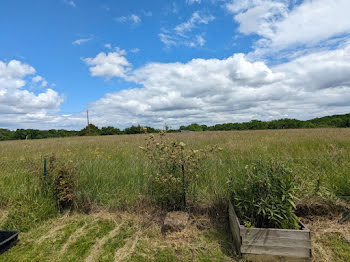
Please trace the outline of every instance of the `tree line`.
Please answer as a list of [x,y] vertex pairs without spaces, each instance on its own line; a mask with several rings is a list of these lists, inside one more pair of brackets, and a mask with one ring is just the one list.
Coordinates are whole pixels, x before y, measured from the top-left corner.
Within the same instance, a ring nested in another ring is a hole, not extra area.
[[[236,123],[231,123],[217,124],[212,126],[202,125],[195,123],[186,126],[182,126],[178,129],[171,129],[167,132],[179,132],[184,130],[191,131],[218,131],[241,130],[252,130],[275,129],[288,129],[311,128],[335,128],[350,127],[350,114],[345,114],[341,115],[335,115],[322,117],[304,121],[295,119],[283,119],[268,121],[253,120],[248,122]],[[18,129],[14,131],[0,128],[0,141],[9,140],[39,139],[46,138],[80,136],[116,135],[129,134],[139,134],[144,132],[144,128],[147,128],[147,133],[155,133],[161,130],[150,127],[136,126],[129,127],[122,130],[111,126],[99,128],[92,124],[90,124],[79,131],[59,129],[60,130],[53,129],[49,130],[27,129]]]

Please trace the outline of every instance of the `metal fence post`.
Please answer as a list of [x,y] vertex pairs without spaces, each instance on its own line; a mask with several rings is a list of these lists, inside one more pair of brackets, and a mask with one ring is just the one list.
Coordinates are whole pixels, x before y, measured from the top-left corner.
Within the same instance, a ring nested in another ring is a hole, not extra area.
[[47,160],[45,157],[44,159],[43,174],[44,181],[46,181],[47,173]]
[[182,176],[183,192],[183,197],[184,211],[186,211],[186,192],[185,177],[185,173],[184,166],[183,162],[181,166],[182,168]]

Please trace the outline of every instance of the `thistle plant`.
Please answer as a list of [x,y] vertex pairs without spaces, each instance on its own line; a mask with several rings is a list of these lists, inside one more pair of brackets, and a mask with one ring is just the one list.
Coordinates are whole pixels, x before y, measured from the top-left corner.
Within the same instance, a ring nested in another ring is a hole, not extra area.
[[146,140],[146,147],[140,147],[145,153],[148,158],[148,163],[151,173],[149,176],[151,195],[161,207],[170,210],[176,210],[181,209],[186,210],[186,194],[189,188],[195,186],[197,180],[200,174],[200,163],[207,158],[210,153],[220,149],[217,146],[203,149],[195,150],[187,147],[184,142],[174,141],[170,141],[166,136],[166,132],[161,131],[159,135],[150,135]]

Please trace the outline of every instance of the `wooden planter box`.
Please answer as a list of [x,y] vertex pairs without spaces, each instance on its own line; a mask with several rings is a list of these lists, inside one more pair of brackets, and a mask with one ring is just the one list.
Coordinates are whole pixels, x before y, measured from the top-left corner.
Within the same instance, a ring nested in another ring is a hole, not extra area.
[[311,261],[312,254],[311,251],[311,233],[309,229],[299,221],[301,228],[300,230],[294,230],[266,228],[248,228],[240,224],[239,220],[230,201],[229,202],[229,217],[234,246],[236,250],[236,253],[253,262],[270,262],[279,261],[292,262]]

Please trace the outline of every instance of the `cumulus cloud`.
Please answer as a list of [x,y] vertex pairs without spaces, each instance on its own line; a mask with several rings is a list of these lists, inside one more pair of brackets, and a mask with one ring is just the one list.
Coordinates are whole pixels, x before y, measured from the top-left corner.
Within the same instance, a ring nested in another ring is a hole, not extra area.
[[41,83],[41,87],[46,87],[48,83],[42,76],[36,75],[38,76],[33,77],[32,80],[33,83],[37,84]]
[[[139,87],[108,93],[98,100],[89,104],[89,112],[93,123],[101,126],[114,125],[122,128],[135,124],[141,124],[161,127],[166,123],[173,127],[195,122],[205,124],[244,121],[255,119],[267,120],[287,117],[292,118],[305,119],[332,114],[350,112],[350,42],[342,47],[331,51],[321,51],[299,57],[279,65],[269,66],[262,61],[251,60],[245,54],[236,54],[223,59],[194,59],[184,63],[151,63],[131,71],[131,65],[126,58],[126,52],[118,48],[107,54],[101,53],[92,58],[86,58],[85,62],[90,66],[91,75],[104,78],[119,77]],[[85,124],[85,114],[60,115],[58,109],[63,98],[51,89],[46,89],[43,93],[35,94],[25,89],[27,79],[40,82],[42,78],[36,74],[35,69],[29,65],[14,60],[7,63],[0,62],[0,125],[10,127],[71,128],[82,128]]]
[[127,72],[131,70],[131,65],[125,57],[126,51],[116,47],[114,51],[106,53],[105,52],[101,52],[93,58],[84,58],[83,61],[91,67],[89,69],[92,76],[98,76],[106,78],[104,79],[109,79],[113,77],[118,77],[125,78]]
[[199,28],[202,24],[206,25],[213,21],[215,17],[209,14],[203,12],[195,11],[188,20],[176,26],[170,30],[162,29],[162,31],[159,35],[160,40],[168,47],[178,45],[183,45],[192,47],[203,46],[206,42],[204,38],[202,33],[197,33],[193,34],[192,31]]
[[324,45],[330,40],[334,45],[334,38],[345,34],[350,35],[350,19],[348,19],[348,10],[350,10],[350,1],[346,0],[324,0],[312,1],[306,0],[298,5],[292,0],[232,0],[225,5],[226,9],[234,15],[234,20],[239,23],[239,32],[246,34],[256,34],[262,37],[256,44],[257,53],[269,52],[272,50],[277,51],[288,48],[301,46],[305,47]]
[[19,88],[24,86],[26,82],[25,83],[24,77],[31,75],[35,73],[35,69],[29,65],[21,63],[20,61],[16,60],[12,60],[6,64],[7,63],[0,61],[0,87],[1,89],[8,88]]
[[[26,89],[25,88],[30,76],[34,75],[36,71],[33,67],[18,60],[12,60],[7,63],[0,60],[0,126],[7,126],[13,124],[20,124],[23,119],[25,119],[30,115],[32,116],[37,114],[44,115],[51,111],[57,111],[60,105],[63,101],[63,97],[61,96],[55,91],[49,88],[42,92],[37,94]],[[47,86],[47,81],[41,76],[38,75],[31,78],[31,82],[36,84],[40,83],[42,88]]]
[[142,88],[135,88],[107,94],[102,98],[90,104],[91,113],[99,125],[113,124],[123,127],[133,124],[143,124],[161,127],[166,123],[174,127],[194,122],[212,124],[225,122],[248,121],[254,119],[260,119],[267,120],[287,117],[303,119],[330,114],[350,112],[350,45],[333,51],[317,52],[271,68],[261,61],[251,61],[243,54],[236,54],[225,59],[194,59],[186,63],[152,63],[130,72],[125,79],[142,86]]
[[314,91],[325,89],[329,89],[345,87],[350,87],[350,45],[346,45],[344,48],[328,51],[323,51],[303,56],[284,64],[275,67],[276,70],[285,72],[289,79],[286,80],[289,86],[296,88],[305,87],[309,90]]

